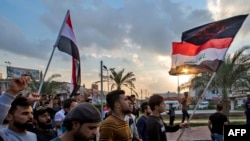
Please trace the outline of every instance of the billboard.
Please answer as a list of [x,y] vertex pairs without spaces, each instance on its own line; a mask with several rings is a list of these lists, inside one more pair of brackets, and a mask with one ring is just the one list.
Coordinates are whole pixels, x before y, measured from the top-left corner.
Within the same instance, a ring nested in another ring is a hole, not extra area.
[[10,78],[15,77],[19,77],[23,74],[30,74],[34,79],[38,80],[39,78],[39,70],[32,69],[22,68],[7,66],[7,77]]

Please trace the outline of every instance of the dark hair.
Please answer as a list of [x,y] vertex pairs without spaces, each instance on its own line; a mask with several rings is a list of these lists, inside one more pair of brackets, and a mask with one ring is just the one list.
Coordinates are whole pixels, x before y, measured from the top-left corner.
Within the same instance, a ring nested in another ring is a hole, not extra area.
[[135,98],[135,95],[132,94],[131,97],[134,98]]
[[63,103],[63,108],[70,108],[71,103],[76,102],[76,100],[71,98],[64,100]]
[[11,104],[11,107],[8,113],[12,114],[16,111],[17,107],[17,106],[26,107],[31,106],[31,105],[26,97],[22,96],[18,96],[18,98],[17,96]]
[[149,99],[148,103],[152,111],[156,108],[154,107],[157,106],[161,104],[164,100],[165,99],[161,96],[156,94],[154,95],[152,95]]
[[216,110],[221,111],[223,110],[223,105],[219,103],[220,104],[217,104]]
[[123,90],[115,90],[110,92],[109,92],[106,97],[107,104],[111,109],[112,111],[114,108],[114,103],[119,100],[120,96],[120,95],[124,95],[125,93],[125,91]]
[[143,102],[140,106],[142,114],[143,112],[144,114],[145,110],[147,110],[148,102]]

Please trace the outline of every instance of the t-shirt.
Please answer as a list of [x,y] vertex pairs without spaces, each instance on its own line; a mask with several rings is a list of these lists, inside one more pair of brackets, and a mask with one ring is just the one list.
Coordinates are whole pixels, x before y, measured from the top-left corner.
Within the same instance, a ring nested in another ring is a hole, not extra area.
[[142,115],[138,120],[136,124],[138,131],[139,137],[144,141],[148,141],[147,132],[147,127],[146,123],[148,118],[146,116]]
[[51,129],[51,130],[46,131],[42,131],[38,130],[36,128],[29,130],[37,135],[37,141],[48,141],[56,137],[57,137],[57,132]]
[[57,129],[57,135],[59,136],[65,132],[65,130],[62,126],[63,121],[65,117],[65,111],[62,109],[56,113],[54,119],[55,117],[55,122],[61,122],[61,128]]
[[224,114],[217,112],[215,113],[211,115],[210,114],[209,120],[210,120],[212,124],[212,128],[211,132],[213,133],[217,133],[218,134],[223,135],[223,130],[224,122],[227,122],[228,120],[227,118]]
[[33,132],[26,131],[26,133],[17,133],[7,128],[4,128],[4,129],[0,131],[0,135],[3,139],[5,141],[37,141],[37,137],[36,134],[32,133]]
[[99,130],[100,134],[99,141],[132,141],[131,134],[130,135],[130,130],[129,126],[126,121],[122,120],[117,117],[113,116],[115,115],[111,115],[107,117],[102,123]]
[[149,116],[149,117],[147,121],[147,129],[148,141],[167,141],[166,132],[175,132],[180,128],[179,125],[171,126],[166,126],[166,125],[163,121],[161,117],[151,116],[153,115]]
[[49,141],[60,141],[62,140],[58,137],[54,138]]

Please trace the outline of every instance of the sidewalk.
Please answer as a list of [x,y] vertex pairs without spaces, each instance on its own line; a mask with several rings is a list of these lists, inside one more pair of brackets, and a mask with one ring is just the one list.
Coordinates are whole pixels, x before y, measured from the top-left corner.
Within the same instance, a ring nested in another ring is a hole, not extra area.
[[[181,138],[180,141],[209,141],[211,140],[210,135],[210,133],[207,126],[200,126],[196,127],[192,127],[184,129],[184,133],[183,133]],[[179,130],[179,131],[171,133],[167,133],[166,132],[167,136],[168,141],[176,141],[181,133],[182,131],[182,129]]]

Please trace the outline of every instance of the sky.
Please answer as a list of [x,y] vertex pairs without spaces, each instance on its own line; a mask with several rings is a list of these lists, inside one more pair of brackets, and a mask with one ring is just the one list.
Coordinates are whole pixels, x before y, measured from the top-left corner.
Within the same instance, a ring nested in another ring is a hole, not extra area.
[[[44,72],[50,57],[61,26],[66,13],[69,8],[70,11],[72,24],[80,53],[82,82],[87,87],[91,87],[92,83],[100,80],[100,61],[108,68],[114,68],[118,71],[124,68],[126,73],[131,72],[135,73],[136,79],[135,85],[137,93],[149,94],[155,93],[176,92],[179,78],[179,84],[189,81],[190,76],[172,76],[168,73],[171,67],[171,60],[172,42],[181,41],[181,33],[187,30],[204,24],[242,14],[248,14],[250,11],[249,0],[243,0],[239,1],[231,0],[130,0],[76,0],[72,1],[50,0],[27,0],[23,1],[9,0],[0,0],[1,4],[0,9],[0,48],[0,71],[6,79],[6,62],[10,62],[10,66],[26,68],[36,69]],[[54,80],[69,82],[71,81],[71,57],[65,53],[60,51],[56,48],[54,53],[45,79],[53,74],[61,74],[62,76]],[[238,49],[246,45],[250,45],[250,20],[248,16],[235,38],[228,51],[228,54],[232,54]],[[107,91],[107,83],[103,83],[103,88]],[[102,73],[106,74],[109,72],[105,71]],[[125,93],[130,93],[127,89]]]

